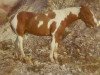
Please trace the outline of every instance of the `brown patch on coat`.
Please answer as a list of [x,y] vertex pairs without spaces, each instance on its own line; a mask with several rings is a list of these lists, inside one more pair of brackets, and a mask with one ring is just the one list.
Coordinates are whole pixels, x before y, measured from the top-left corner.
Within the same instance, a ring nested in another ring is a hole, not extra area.
[[48,16],[47,17],[51,19],[55,18],[56,14],[51,10],[52,11],[48,12]]
[[[29,12],[23,12],[25,11],[21,12],[18,14],[18,19],[17,32],[20,36],[22,36],[26,33],[35,34],[33,35],[47,36],[51,35],[52,34],[50,33],[54,31],[56,27],[55,26],[56,23],[54,21],[51,25],[49,29],[48,27],[48,24],[49,20],[52,20],[50,19],[56,16],[50,17],[50,14],[49,17],[44,14],[40,13],[41,14]],[[39,27],[38,28],[39,21],[43,21],[43,25],[42,25]],[[36,19],[34,18],[37,17]]]
[[70,12],[70,13],[67,17],[65,21],[66,21],[66,26],[68,26],[73,22],[79,19],[78,16]]

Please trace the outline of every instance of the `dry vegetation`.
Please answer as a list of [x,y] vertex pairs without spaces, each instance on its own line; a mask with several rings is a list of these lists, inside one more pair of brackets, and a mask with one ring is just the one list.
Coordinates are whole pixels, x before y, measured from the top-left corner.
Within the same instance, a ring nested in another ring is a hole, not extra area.
[[[49,55],[50,49],[51,37],[41,37],[27,34],[25,37],[24,42],[24,50],[26,55],[33,58],[31,58],[34,65],[26,64],[23,60],[23,62],[18,59],[15,55],[15,54],[17,51],[15,48],[14,41],[16,37],[16,36],[12,31],[9,25],[9,23],[7,23],[1,27],[0,28],[0,75],[100,75],[100,27],[94,29],[90,29],[85,26],[84,22],[83,22],[80,20],[79,20],[74,23],[68,28],[66,28],[66,35],[64,39],[63,39],[58,51],[59,55],[58,60],[59,63],[58,64],[50,62]],[[99,19],[100,17],[100,0],[48,0],[50,1],[44,0],[22,0],[19,5],[19,2],[11,11],[9,15],[10,16],[16,13],[17,12],[24,10],[26,11],[30,11],[39,12],[46,11],[49,9],[59,9],[72,6],[78,6],[83,3],[88,3],[95,13],[95,14]]]

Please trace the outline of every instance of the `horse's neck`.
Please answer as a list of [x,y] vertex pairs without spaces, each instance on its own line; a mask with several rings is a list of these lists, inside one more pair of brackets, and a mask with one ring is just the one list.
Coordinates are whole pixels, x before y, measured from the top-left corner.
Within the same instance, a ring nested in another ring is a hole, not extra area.
[[70,14],[66,19],[66,26],[68,26],[80,18],[78,16],[74,14]]

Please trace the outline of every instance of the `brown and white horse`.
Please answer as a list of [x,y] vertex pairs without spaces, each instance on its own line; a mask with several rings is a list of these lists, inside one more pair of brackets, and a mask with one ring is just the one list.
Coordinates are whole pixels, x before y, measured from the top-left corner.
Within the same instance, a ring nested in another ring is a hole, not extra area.
[[26,33],[28,33],[39,36],[51,36],[52,38],[51,46],[50,59],[53,63],[57,58],[57,50],[59,43],[61,40],[66,27],[68,27],[73,22],[79,19],[80,19],[85,22],[86,26],[90,28],[96,27],[98,24],[97,25],[97,20],[94,15],[92,11],[90,10],[88,6],[83,6],[83,5],[80,7],[72,7],[64,9],[58,10],[53,10],[43,14],[44,13],[37,13],[27,12],[23,11],[16,14],[12,20],[10,21],[11,25],[12,28],[15,33],[16,33],[17,37],[17,44],[20,50],[22,57],[26,57],[25,56],[23,49],[23,35]]

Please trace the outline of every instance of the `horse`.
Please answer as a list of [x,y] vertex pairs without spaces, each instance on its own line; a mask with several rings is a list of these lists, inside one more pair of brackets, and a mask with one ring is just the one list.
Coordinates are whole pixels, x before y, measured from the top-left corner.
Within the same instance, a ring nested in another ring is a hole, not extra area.
[[98,26],[98,22],[94,14],[90,9],[88,6],[83,5],[79,7],[71,7],[63,9],[57,10],[52,10],[45,13],[38,13],[23,11],[17,13],[10,22],[11,26],[11,27],[17,36],[16,41],[18,47],[20,50],[22,59],[23,58],[25,58],[25,54],[23,50],[23,35],[26,33],[32,34],[38,36],[50,36],[52,37],[51,46],[50,58],[51,62],[55,62],[53,61],[57,60],[58,55],[57,52],[58,46],[60,42],[61,41],[66,27],[68,27],[74,22],[79,19],[80,19],[84,22],[86,26],[90,28],[94,28],[94,27]]

